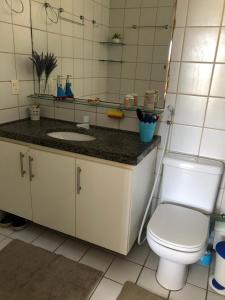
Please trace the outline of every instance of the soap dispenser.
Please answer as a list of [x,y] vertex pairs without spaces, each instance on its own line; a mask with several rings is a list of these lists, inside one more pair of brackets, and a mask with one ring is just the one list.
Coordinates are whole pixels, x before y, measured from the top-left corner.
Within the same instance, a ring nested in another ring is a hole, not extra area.
[[74,96],[73,92],[72,91],[72,84],[70,80],[70,77],[72,76],[68,75],[67,75],[66,79],[65,92],[66,97],[73,98]]
[[66,95],[62,86],[62,82],[61,77],[59,74],[57,77],[57,97],[61,98],[65,98],[66,96]]

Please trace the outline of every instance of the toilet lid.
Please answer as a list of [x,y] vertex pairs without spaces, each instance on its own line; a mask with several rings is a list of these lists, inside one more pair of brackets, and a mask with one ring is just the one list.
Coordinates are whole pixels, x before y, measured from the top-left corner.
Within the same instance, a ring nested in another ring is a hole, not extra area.
[[160,244],[173,249],[186,252],[194,252],[204,248],[207,241],[209,229],[209,222],[210,218],[200,212],[187,208],[171,204],[160,204],[157,208],[149,222],[147,229],[147,234],[151,236],[154,240]]

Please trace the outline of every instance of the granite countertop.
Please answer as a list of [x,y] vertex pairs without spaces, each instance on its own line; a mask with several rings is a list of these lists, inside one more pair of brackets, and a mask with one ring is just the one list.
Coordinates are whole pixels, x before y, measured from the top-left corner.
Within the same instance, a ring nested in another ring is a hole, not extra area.
[[[158,136],[154,136],[152,143],[144,143],[140,142],[138,133],[94,126],[91,126],[89,130],[77,128],[75,123],[57,120],[43,118],[39,121],[22,120],[0,125],[0,137],[11,139],[33,144],[52,148],[84,155],[121,163],[131,165],[136,165],[161,142],[161,138]],[[56,139],[48,136],[45,134],[54,131],[70,131],[94,136],[96,139],[92,141],[86,142],[69,141]]]

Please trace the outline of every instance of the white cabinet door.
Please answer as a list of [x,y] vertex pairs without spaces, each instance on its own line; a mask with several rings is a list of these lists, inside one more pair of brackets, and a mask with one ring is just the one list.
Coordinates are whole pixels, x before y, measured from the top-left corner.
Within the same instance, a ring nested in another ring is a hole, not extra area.
[[30,192],[30,185],[28,167],[27,161],[28,151],[27,147],[11,143],[0,141],[0,210],[6,211],[19,216],[23,217],[27,219],[32,219],[32,214]]
[[77,186],[76,209],[76,235],[77,237],[106,248],[122,253],[126,253],[128,244],[129,208],[131,176],[131,171],[125,169],[97,163],[83,160],[76,160],[77,170]]
[[51,228],[70,235],[75,236],[75,159],[68,157],[43,151],[35,150],[31,149],[29,155],[31,160],[31,166],[33,177],[31,183],[32,206],[33,210],[33,221]]

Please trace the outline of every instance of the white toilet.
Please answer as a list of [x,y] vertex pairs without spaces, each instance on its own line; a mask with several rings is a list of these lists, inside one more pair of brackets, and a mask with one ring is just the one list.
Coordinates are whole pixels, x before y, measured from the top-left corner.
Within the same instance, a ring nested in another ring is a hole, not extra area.
[[188,265],[195,263],[199,260],[206,250],[209,230],[210,216],[213,212],[223,171],[223,163],[218,161],[184,155],[173,153],[168,153],[165,157],[163,163],[164,164],[160,195],[160,204],[155,211],[147,226],[147,239],[151,248],[160,258],[158,269],[156,275],[158,282],[167,289],[172,290],[179,290],[183,288],[186,282]]

